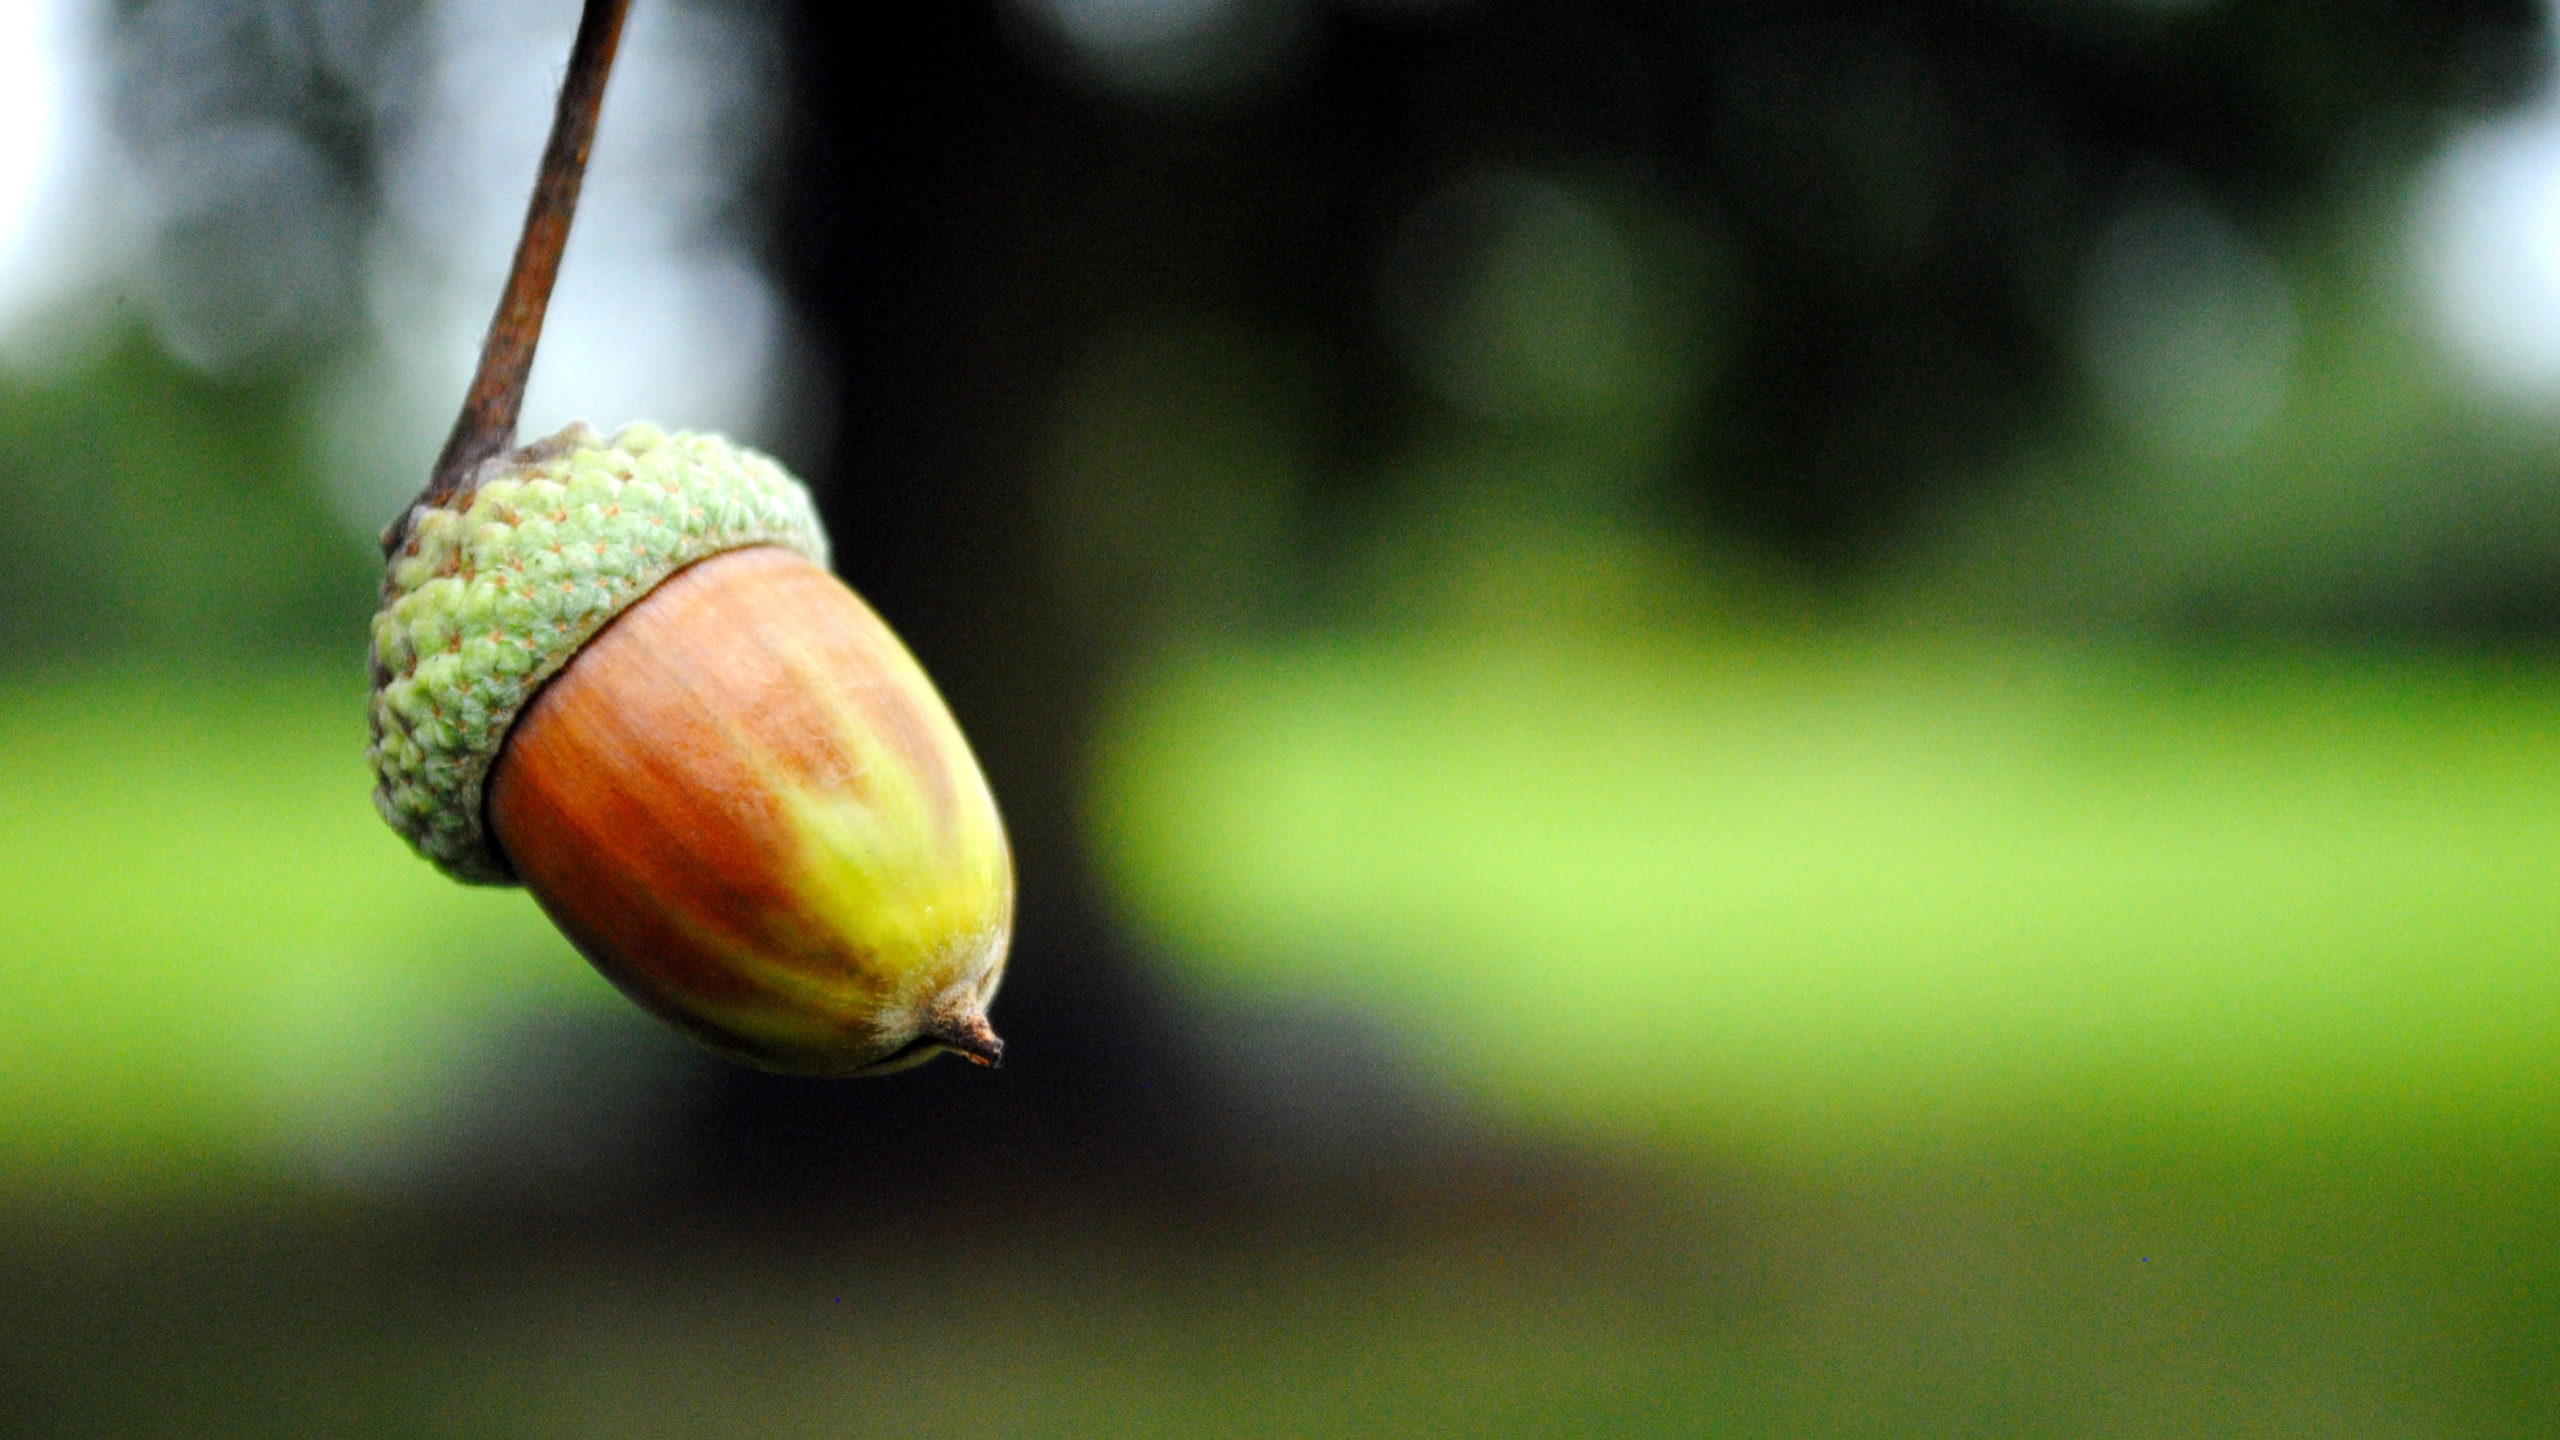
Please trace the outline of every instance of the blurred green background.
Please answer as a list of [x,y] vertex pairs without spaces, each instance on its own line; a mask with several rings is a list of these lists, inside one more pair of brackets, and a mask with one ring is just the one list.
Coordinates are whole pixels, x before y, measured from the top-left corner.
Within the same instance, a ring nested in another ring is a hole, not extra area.
[[523,895],[447,884],[374,819],[360,752],[375,532],[416,483],[457,400],[508,249],[575,6],[439,0],[0,4],[0,307],[0,1430],[12,1435],[2549,1435],[2560,1419],[2560,110],[2540,8],[2268,1],[1016,0],[879,16],[759,0],[640,0],[525,422],[714,426],[773,449],[817,489],[850,579],[910,639],[979,746],[1018,842],[1024,919],[1003,998],[1008,1067],[822,1085],[742,1072],[661,1033],[590,973]]

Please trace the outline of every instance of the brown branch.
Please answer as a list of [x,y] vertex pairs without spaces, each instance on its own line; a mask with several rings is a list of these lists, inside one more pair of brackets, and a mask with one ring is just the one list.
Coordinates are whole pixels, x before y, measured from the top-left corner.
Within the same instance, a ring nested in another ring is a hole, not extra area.
[[509,279],[486,337],[477,371],[454,427],[422,492],[384,537],[386,555],[400,548],[417,507],[446,504],[462,489],[477,466],[514,445],[517,420],[596,131],[597,116],[631,0],[586,0]]

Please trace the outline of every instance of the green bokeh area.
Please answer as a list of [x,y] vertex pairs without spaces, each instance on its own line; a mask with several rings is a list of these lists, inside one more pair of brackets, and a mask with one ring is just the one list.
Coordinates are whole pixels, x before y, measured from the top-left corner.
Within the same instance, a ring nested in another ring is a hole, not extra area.
[[2547,665],[2355,656],[2107,651],[1902,634],[1775,642],[1587,634],[1399,639],[1198,651],[1147,674],[1127,694],[1098,781],[1097,826],[1134,918],[1204,987],[1294,994],[1383,1009],[1398,1033],[1485,1106],[1566,1133],[1754,1147],[1793,1159],[1853,1157],[1952,1139],[2416,1140],[2455,1132],[2508,1139],[2547,1135],[2560,1076],[2560,681]]
[[0,1179],[13,1186],[158,1190],[298,1172],[401,1142],[432,1119],[472,1037],[523,1013],[616,1002],[520,892],[457,888],[412,856],[365,804],[361,673],[313,668],[255,672],[84,671],[13,677],[0,685],[0,947],[8,1003],[0,1011]]
[[[1506,1134],[1671,1158],[1702,1188],[1609,1232],[1661,1248],[1592,1264],[1536,1324],[1494,1307],[1460,1321],[1518,1382],[1374,1398],[1471,1433],[1822,1435],[2542,1434],[2560,1420],[2553,1100],[2560,1091],[2560,675],[2547,662],[2369,650],[2081,645],[1882,623],[1774,635],[1582,623],[1566,620],[1197,646],[1169,656],[1125,684],[1097,755],[1092,827],[1131,921],[1200,996],[1364,1008]],[[1730,1229],[1700,1232],[1715,1173],[1752,1176]],[[1576,1341],[1545,1328],[1577,1304],[1598,1307]]]

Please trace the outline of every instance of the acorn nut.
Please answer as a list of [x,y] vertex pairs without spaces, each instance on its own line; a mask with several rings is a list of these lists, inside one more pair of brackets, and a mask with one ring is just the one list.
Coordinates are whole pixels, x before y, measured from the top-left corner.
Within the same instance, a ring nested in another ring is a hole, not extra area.
[[579,425],[491,462],[451,506],[420,508],[389,568],[373,631],[375,803],[390,824],[457,880],[524,884],[583,953],[634,1000],[717,1049],[767,1068],[813,1074],[874,1073],[952,1050],[991,1063],[1001,1051],[984,1015],[1003,968],[1013,910],[1012,873],[1000,818],[964,738],[925,675],[883,623],[825,567],[828,546],[805,489],[767,457],[719,439],[632,426],[608,441]]

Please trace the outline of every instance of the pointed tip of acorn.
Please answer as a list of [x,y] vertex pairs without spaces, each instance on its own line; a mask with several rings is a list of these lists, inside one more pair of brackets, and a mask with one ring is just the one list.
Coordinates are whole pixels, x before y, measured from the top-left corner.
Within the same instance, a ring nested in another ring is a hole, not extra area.
[[1000,1068],[1005,1044],[982,1014],[938,1018],[924,1033],[927,1037],[946,1049],[981,1066]]

